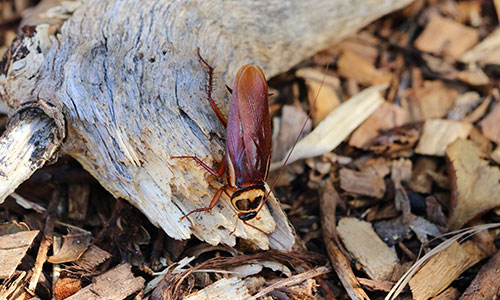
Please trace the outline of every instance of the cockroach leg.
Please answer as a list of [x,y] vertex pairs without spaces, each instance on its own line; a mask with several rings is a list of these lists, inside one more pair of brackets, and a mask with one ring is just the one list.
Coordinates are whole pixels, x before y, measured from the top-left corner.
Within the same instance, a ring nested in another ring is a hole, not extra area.
[[208,85],[207,98],[210,104],[210,105],[217,116],[224,126],[225,127],[227,127],[227,121],[226,119],[219,109],[212,97],[213,83],[213,74],[214,68],[206,62],[203,58],[200,53],[200,49],[198,48],[197,52],[200,59],[203,64],[207,67],[209,76]]
[[208,166],[197,157],[195,156],[171,156],[171,159],[192,159],[201,166],[205,169],[211,174],[216,177],[219,178],[224,174],[226,166],[225,160],[226,158],[224,157],[217,171],[214,170]]
[[220,198],[222,194],[228,187],[228,185],[224,185],[217,191],[210,203],[208,207],[201,208],[193,210],[181,217],[179,221],[181,221],[193,213],[198,212],[208,211],[212,209],[216,205]]

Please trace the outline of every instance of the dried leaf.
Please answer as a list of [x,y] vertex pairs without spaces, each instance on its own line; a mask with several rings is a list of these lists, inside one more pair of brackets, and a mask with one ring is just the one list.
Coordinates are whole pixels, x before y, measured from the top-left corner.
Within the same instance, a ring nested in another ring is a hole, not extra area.
[[500,170],[498,167],[490,166],[483,153],[470,141],[462,139],[458,139],[446,149],[446,154],[449,164],[450,171],[449,172],[452,184],[452,196],[450,204],[449,230],[460,229],[463,225],[477,216],[483,214],[496,207],[500,206]]

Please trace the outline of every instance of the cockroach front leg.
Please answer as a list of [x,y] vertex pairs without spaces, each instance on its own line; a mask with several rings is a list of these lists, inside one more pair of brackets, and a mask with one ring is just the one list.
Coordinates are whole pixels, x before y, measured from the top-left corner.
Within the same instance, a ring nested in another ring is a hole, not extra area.
[[193,210],[181,217],[179,221],[181,221],[185,218],[192,214],[192,213],[199,212],[209,211],[209,210],[213,209],[219,200],[223,192],[227,194],[228,194],[227,190],[229,187],[228,185],[224,185],[217,191],[210,203],[208,207],[201,208]]
[[192,159],[201,166],[205,169],[211,174],[216,177],[219,178],[224,174],[226,165],[225,158],[226,160],[225,155],[217,171],[214,170],[208,166],[196,156],[171,156],[172,159]]

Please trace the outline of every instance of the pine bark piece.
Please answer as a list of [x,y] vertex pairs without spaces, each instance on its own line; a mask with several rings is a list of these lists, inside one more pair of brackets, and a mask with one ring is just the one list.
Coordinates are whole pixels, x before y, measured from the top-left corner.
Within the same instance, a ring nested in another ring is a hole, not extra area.
[[103,274],[98,276],[94,279],[94,283],[90,284],[73,295],[65,299],[68,300],[89,300],[112,299],[122,299],[143,288],[145,280],[141,277],[135,277],[131,271],[131,265],[127,263],[119,265]]
[[464,224],[476,217],[496,207],[500,206],[500,175],[500,168],[494,166],[490,166],[483,153],[470,141],[462,139],[458,139],[452,144],[448,148],[446,152],[447,161],[449,165],[449,172],[452,188],[450,206],[449,230],[455,230],[461,228]]
[[335,188],[331,182],[327,181],[321,191],[320,200],[320,213],[323,235],[328,255],[332,266],[351,299],[358,300],[366,300],[370,298],[362,288],[353,272],[349,261],[346,256],[340,248],[340,244],[337,233],[336,226],[336,207],[341,200]]
[[[278,203],[272,196],[253,225],[267,232],[273,232],[273,240],[278,240],[286,249],[271,241],[262,233],[239,223],[235,233],[229,236],[235,225],[234,209],[226,196],[210,213],[201,213],[179,222],[184,213],[207,205],[221,183],[214,180],[195,164],[170,160],[171,155],[197,155],[211,166],[222,159],[224,128],[216,119],[206,99],[207,73],[196,53],[198,46],[203,57],[215,68],[214,97],[225,114],[228,100],[225,84],[232,86],[235,74],[242,65],[248,63],[260,65],[268,78],[285,71],[316,52],[329,47],[344,37],[384,14],[408,4],[412,0],[395,0],[379,3],[316,0],[306,2],[297,0],[243,1],[229,3],[220,0],[198,1],[110,0],[88,0],[84,1],[61,1],[56,9],[51,10],[61,28],[38,23],[32,36],[19,41],[17,51],[33,44],[35,50],[11,58],[0,76],[1,98],[14,110],[25,104],[40,103],[42,98],[66,120],[67,135],[61,151],[76,159],[114,196],[128,200],[142,211],[152,223],[160,227],[170,236],[177,239],[187,239],[194,235],[208,243],[234,245],[238,236],[264,249],[272,247],[288,251],[294,242],[294,233]],[[346,13],[350,21],[345,23]],[[281,30],[288,23],[286,31]]]
[[342,168],[339,173],[340,179],[340,184],[342,189],[348,192],[374,197],[378,199],[382,198],[384,195],[386,187],[385,184],[384,179],[374,174],[361,172],[352,170],[346,168]]
[[360,57],[353,52],[349,50],[345,50],[339,59],[337,63],[338,70],[339,74],[347,78],[354,80],[358,83],[364,85],[370,86],[382,84],[389,84],[392,76],[390,73],[382,71],[377,69],[369,62]]
[[416,153],[424,155],[441,156],[445,156],[446,147],[459,138],[466,138],[469,134],[473,126],[469,123],[457,121],[440,119],[435,119],[433,120],[427,120],[424,125],[422,135],[418,144],[415,150]]
[[0,236],[0,279],[4,279],[8,278],[12,275],[30,247],[39,232],[38,230],[34,230],[30,231],[23,231],[16,233],[4,235]]
[[419,193],[428,194],[431,192],[432,184],[432,178],[428,175],[427,170],[435,171],[438,165],[437,161],[435,159],[427,157],[421,157],[417,159],[414,167],[411,179],[408,183],[410,188],[414,191]]
[[449,88],[440,81],[425,81],[423,86],[418,86],[413,88],[406,92],[405,99],[406,99],[410,116],[410,121],[414,122],[436,118],[441,118],[445,116],[454,103],[459,93],[454,89]]
[[479,122],[479,126],[485,137],[498,144],[500,143],[500,129],[498,125],[500,124],[500,105],[498,102],[488,115],[484,119]]
[[337,228],[337,232],[345,247],[362,266],[363,269],[371,279],[378,280],[390,280],[392,274],[398,262],[397,256],[380,238],[373,229],[371,223],[348,217],[340,219]]
[[461,274],[470,267],[486,257],[486,255],[473,241],[468,241],[462,244],[455,242],[449,247],[430,258],[414,276],[410,279],[409,283],[413,296],[415,300],[425,300],[436,296],[443,291]]
[[433,14],[430,19],[424,30],[415,42],[415,47],[421,51],[440,55],[449,56],[453,58],[458,59],[462,54],[473,46],[478,42],[479,35],[477,30],[454,21],[443,17],[438,14]]
[[389,103],[383,102],[373,114],[354,131],[349,141],[349,145],[363,149],[367,149],[373,141],[379,134],[379,130],[389,129],[403,125],[408,121],[409,117],[407,111],[396,105]]
[[498,296],[499,288],[498,284],[500,281],[500,252],[497,252],[494,256],[489,259],[488,263],[482,266],[480,270],[474,279],[470,284],[463,294],[460,300],[485,300],[494,299]]

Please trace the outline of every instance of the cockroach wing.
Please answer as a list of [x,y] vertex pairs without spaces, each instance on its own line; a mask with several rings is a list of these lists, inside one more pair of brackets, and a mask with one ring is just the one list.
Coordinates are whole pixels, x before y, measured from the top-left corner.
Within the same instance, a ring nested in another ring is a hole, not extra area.
[[233,89],[227,126],[226,147],[226,155],[228,167],[228,182],[235,187],[243,187],[252,184],[263,184],[267,176],[269,166],[271,151],[271,133],[268,103],[268,89],[266,80],[262,70],[258,66],[244,65],[237,73]]

